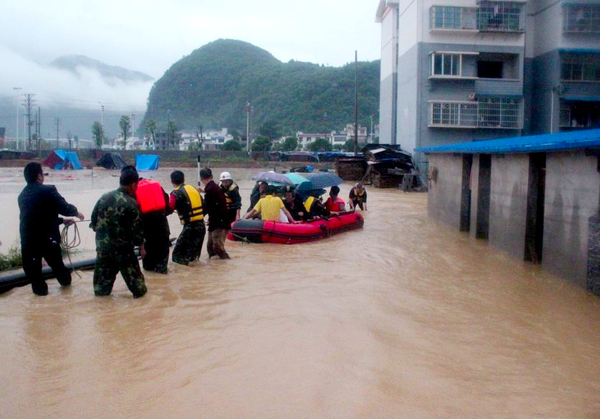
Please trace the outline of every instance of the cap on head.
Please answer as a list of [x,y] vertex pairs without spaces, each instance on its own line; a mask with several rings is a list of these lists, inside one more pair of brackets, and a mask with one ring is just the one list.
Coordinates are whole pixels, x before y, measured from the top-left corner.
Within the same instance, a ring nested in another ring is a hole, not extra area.
[[220,181],[227,180],[232,180],[232,176],[231,176],[230,172],[222,172],[220,175]]
[[356,183],[355,187],[359,189],[362,189],[363,187],[362,183],[358,182],[360,183]]

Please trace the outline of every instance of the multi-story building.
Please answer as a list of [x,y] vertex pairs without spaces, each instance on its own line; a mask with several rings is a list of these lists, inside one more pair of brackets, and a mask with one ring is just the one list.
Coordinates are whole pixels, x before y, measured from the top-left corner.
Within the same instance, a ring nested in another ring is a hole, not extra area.
[[553,133],[563,131],[600,127],[600,1],[596,0],[561,1],[538,0],[531,1],[528,9],[533,30],[528,31],[528,43],[531,38],[533,57],[533,89],[531,129],[533,133]]
[[[380,0],[376,16],[382,27],[380,123],[380,142],[398,144],[411,153],[415,148],[475,140],[600,127],[600,0],[557,1],[553,0],[505,1],[457,0]],[[422,169],[426,169],[425,156],[418,153],[414,157]]]

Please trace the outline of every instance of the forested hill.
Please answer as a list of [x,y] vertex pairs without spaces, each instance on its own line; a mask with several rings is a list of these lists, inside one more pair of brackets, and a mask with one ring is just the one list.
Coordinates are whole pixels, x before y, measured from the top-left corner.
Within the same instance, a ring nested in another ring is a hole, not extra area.
[[[284,64],[264,50],[245,42],[234,40],[217,40],[198,49],[174,64],[154,85],[149,95],[147,111],[143,123],[150,119],[156,120],[159,129],[165,130],[167,118],[175,123],[178,129],[197,129],[201,124],[205,129],[227,127],[244,132],[246,124],[245,105],[249,102],[255,107],[252,121],[253,131],[266,122],[274,122],[285,135],[300,130],[307,132],[324,132],[342,129],[346,123],[354,121],[354,90],[355,66],[353,62],[342,67],[327,67],[315,64],[292,61]],[[380,61],[358,63],[359,123],[369,127],[371,114],[376,124],[378,118],[380,71]]]

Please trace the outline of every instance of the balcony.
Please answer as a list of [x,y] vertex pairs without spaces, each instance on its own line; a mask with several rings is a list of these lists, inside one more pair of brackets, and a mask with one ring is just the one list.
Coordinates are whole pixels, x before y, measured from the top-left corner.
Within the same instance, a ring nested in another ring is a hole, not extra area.
[[563,32],[568,34],[579,33],[600,33],[600,4],[563,4]]
[[487,96],[515,96],[519,97],[523,96],[523,85],[520,80],[504,79],[486,79],[480,78],[475,81],[475,92],[479,97],[480,95]]
[[436,128],[491,129],[522,129],[522,100],[496,97],[491,97],[487,98],[481,98],[477,101],[470,102],[466,101],[430,101],[430,116],[429,127]]
[[430,31],[462,31],[520,33],[524,31],[524,21],[523,4],[516,2],[500,2],[481,1],[478,8],[468,7],[442,6],[432,6],[430,9]]

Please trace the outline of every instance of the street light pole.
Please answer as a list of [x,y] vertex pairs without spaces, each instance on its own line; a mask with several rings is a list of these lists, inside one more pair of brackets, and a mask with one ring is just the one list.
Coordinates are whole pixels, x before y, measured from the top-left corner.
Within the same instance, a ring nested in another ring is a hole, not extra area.
[[17,91],[17,109],[16,130],[16,150],[20,149],[19,148],[19,123],[20,95],[20,91],[23,88],[19,87],[13,87],[13,90]]
[[373,141],[373,115],[370,115],[370,133],[371,141]]

